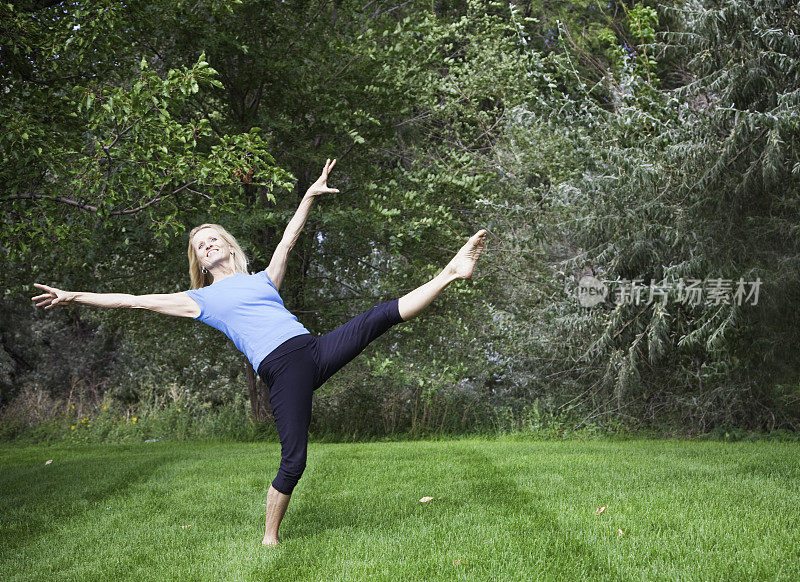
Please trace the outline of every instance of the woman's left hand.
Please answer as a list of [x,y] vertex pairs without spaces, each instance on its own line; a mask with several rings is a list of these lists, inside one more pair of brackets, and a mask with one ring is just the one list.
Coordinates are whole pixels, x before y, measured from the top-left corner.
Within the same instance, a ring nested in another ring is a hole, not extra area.
[[333,188],[329,188],[327,185],[327,181],[329,173],[337,161],[328,159],[320,177],[316,181],[306,192],[305,196],[317,196],[324,193],[338,193],[340,190]]

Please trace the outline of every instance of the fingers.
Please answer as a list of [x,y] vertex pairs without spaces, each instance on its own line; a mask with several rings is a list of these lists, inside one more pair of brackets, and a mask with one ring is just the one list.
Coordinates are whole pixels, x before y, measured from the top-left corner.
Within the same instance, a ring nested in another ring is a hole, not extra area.
[[43,290],[47,291],[47,293],[42,294],[35,296],[30,299],[33,301],[40,301],[34,305],[38,307],[46,305],[45,309],[52,307],[52,304],[48,305],[50,302],[55,303],[58,299],[55,289],[43,284],[33,283],[34,286]]
[[312,189],[314,188],[318,189],[322,192],[333,192],[338,193],[338,189],[333,189],[327,188],[327,182],[328,176],[330,172],[336,163],[336,159],[327,159],[325,166],[320,176],[314,185],[312,185]]
[[336,163],[336,159],[330,160],[332,159],[327,159],[326,162],[325,166],[323,170],[323,175],[326,179],[331,170],[332,170]]
[[45,309],[50,309],[59,304],[63,299],[63,297],[56,297],[54,298],[53,298],[50,304],[45,307]]

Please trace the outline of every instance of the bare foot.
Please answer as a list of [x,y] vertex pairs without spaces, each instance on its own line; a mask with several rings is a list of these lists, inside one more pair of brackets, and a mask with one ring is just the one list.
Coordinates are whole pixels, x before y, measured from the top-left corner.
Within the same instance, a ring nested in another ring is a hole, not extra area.
[[264,546],[277,546],[280,541],[281,541],[279,537],[277,538],[272,538],[264,537],[262,544]]
[[448,270],[459,278],[467,279],[471,277],[476,263],[485,246],[485,239],[487,231],[482,229],[471,237],[451,260],[447,267]]

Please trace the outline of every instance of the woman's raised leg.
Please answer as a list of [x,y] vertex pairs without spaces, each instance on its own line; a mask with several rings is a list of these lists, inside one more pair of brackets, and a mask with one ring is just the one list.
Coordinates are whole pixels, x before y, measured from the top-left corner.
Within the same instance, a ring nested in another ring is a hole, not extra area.
[[357,316],[334,330],[318,338],[313,342],[312,347],[318,366],[318,376],[315,382],[315,388],[321,386],[328,378],[365,349],[368,344],[394,325],[416,316],[429,305],[451,281],[461,278],[466,279],[472,275],[475,265],[485,245],[486,230],[480,230],[469,239],[437,277],[400,298],[382,303]]
[[486,229],[482,229],[472,236],[463,246],[448,264],[435,278],[400,298],[398,305],[400,315],[404,322],[415,317],[431,304],[434,299],[441,293],[448,284],[457,279],[465,279],[471,277],[476,263],[485,246]]

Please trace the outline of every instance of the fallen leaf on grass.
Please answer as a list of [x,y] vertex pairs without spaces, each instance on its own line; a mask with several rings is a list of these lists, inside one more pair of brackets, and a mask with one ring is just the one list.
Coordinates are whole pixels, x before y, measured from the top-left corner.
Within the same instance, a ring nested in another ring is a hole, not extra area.
[[618,529],[618,537],[621,537],[623,535],[623,531],[620,529]]
[[432,497],[427,496],[420,498],[419,502],[424,503],[431,501],[435,498]]
[[48,465],[52,463],[53,461],[52,459],[45,461],[45,465]]
[[461,559],[458,559],[453,562],[454,566],[457,566],[461,564]]
[[595,512],[595,515],[599,515],[603,513],[607,508],[607,506],[601,506],[600,508],[599,506]]
[[192,527],[193,524],[188,524],[190,525],[185,525],[179,526],[183,529],[187,529],[191,527]]

